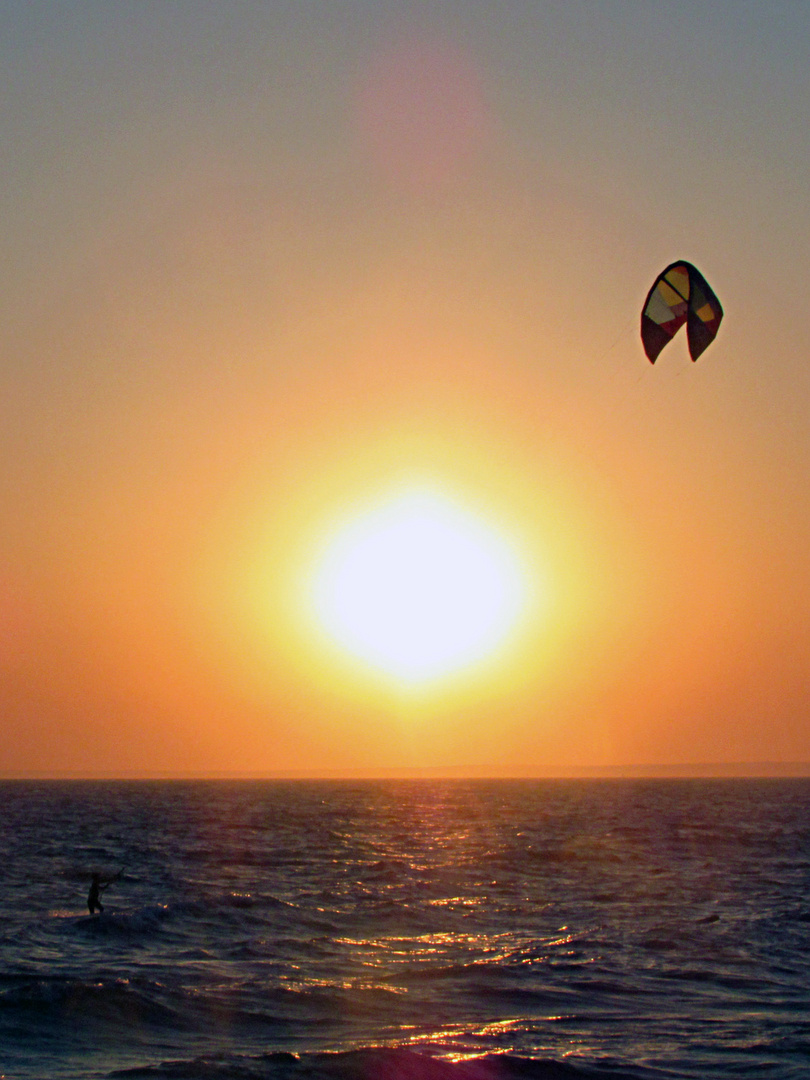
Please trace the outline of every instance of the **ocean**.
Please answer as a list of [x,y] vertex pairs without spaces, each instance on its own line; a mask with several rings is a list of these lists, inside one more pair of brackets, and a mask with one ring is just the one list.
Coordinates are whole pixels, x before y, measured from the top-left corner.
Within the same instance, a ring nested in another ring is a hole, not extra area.
[[[643,1080],[810,1078],[810,780],[690,780],[111,782],[3,782],[0,845],[0,1074],[8,1080],[88,1080],[92,1078],[171,1080]],[[86,900],[92,872],[117,879],[102,893],[103,915],[89,916]]]

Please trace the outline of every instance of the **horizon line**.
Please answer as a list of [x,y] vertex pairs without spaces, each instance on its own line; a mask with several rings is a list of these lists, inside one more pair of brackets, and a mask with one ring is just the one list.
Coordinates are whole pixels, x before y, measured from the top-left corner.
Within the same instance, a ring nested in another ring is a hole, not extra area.
[[525,774],[504,772],[496,773],[443,766],[431,767],[396,767],[373,769],[295,770],[182,772],[84,773],[28,772],[0,773],[0,782],[17,781],[45,782],[94,781],[100,782],[203,781],[342,780],[348,781],[404,779],[511,781],[586,779],[723,779],[810,778],[810,761],[775,762],[762,761],[758,762],[723,762],[570,767]]

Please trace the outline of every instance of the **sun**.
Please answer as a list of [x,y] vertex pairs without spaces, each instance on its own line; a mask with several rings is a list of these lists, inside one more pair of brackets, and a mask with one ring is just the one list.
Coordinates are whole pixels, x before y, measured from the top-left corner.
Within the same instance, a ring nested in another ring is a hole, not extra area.
[[329,543],[314,575],[313,602],[320,623],[339,646],[363,661],[405,683],[420,684],[471,665],[493,653],[510,633],[524,603],[525,587],[516,553],[508,543],[472,514],[431,491],[412,491],[394,496],[340,530]]

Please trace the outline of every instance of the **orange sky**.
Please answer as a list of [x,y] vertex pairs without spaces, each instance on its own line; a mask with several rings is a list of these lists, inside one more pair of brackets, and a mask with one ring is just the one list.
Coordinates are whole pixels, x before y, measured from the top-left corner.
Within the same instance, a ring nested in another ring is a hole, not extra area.
[[[646,4],[539,6],[447,3],[295,7],[177,3],[169,9],[81,2],[64,12],[30,4],[8,12],[2,40],[5,259],[1,319],[0,776],[363,774],[396,770],[530,776],[650,766],[809,761],[809,333],[804,322],[809,14],[787,6],[768,19],[728,3],[683,5],[662,30]],[[515,546],[541,590],[499,655],[420,691],[346,658],[304,616],[313,559],[335,526],[416,480],[442,491]],[[696,365],[678,339],[650,366],[638,340],[639,308],[656,273],[676,257],[694,260],[718,292],[727,313],[717,341]]]

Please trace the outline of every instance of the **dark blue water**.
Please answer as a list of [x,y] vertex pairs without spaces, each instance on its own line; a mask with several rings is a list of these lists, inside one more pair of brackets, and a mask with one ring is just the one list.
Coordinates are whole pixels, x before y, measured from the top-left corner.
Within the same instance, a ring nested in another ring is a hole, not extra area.
[[[3,783],[0,902],[0,1073],[9,1080],[117,1077],[348,1080],[492,1080],[560,1078],[807,1078],[810,1071],[810,780],[722,781],[449,781],[193,783]],[[85,899],[93,870],[120,876],[103,895],[104,915],[89,917]]]

